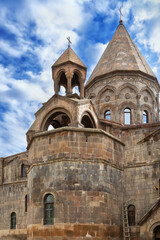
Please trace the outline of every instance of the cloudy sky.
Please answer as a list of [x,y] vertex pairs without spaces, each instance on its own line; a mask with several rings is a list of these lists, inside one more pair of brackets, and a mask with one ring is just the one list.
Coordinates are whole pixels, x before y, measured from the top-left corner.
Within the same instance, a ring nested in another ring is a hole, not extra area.
[[26,150],[26,139],[25,134],[34,120],[34,113],[41,107],[41,103],[46,101],[54,94],[53,83],[51,76],[51,66],[67,47],[67,42],[66,38],[70,36],[72,43],[72,47],[77,54],[88,68],[87,80],[100,56],[113,35],[119,23],[119,7],[122,7],[124,25],[139,48],[160,81],[160,0],[129,0],[125,1],[107,0],[10,0],[0,0],[0,157],[4,157],[13,154],[21,152]]

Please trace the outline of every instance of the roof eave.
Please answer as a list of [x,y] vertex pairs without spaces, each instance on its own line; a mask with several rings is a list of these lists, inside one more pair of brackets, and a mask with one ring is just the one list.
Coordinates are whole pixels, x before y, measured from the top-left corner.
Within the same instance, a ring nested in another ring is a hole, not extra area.
[[87,81],[86,86],[85,84],[85,88],[87,88],[94,84],[95,82],[99,81],[103,78],[105,77],[114,75],[114,76],[119,74],[120,75],[125,75],[126,73],[129,74],[127,73],[133,74],[137,74],[142,75],[151,79],[152,80],[156,81],[157,85],[158,84],[160,90],[160,86],[158,81],[156,77],[157,76],[153,76],[143,72],[139,70],[116,70],[100,75],[96,76],[92,79]]

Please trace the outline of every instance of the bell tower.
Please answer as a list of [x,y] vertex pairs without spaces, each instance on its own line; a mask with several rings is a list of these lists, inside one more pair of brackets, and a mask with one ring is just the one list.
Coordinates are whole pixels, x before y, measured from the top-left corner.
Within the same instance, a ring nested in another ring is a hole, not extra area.
[[84,85],[86,77],[87,68],[86,67],[73,50],[70,46],[70,41],[66,50],[58,59],[52,66],[52,77],[54,82],[54,86],[55,94],[59,95],[60,87],[62,86],[65,88],[66,96],[70,97],[73,96],[73,88],[77,86],[80,94],[80,98],[84,98]]

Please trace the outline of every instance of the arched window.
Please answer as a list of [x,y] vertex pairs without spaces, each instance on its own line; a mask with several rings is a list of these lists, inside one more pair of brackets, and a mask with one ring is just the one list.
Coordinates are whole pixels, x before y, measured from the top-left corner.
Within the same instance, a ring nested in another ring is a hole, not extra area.
[[136,225],[135,224],[135,206],[133,205],[129,205],[128,208],[128,221],[130,226]]
[[21,178],[25,178],[26,176],[26,172],[25,165],[23,163],[21,166]]
[[127,108],[125,108],[124,111],[124,124],[131,124],[131,109]]
[[25,212],[27,212],[28,204],[28,196],[26,194],[25,199]]
[[90,115],[91,114],[86,113],[82,118],[81,122],[84,126],[86,128],[95,128],[94,120],[93,119]]
[[109,110],[105,111],[104,116],[105,119],[110,120],[111,120],[111,112],[112,111]]
[[148,113],[145,109],[143,112],[143,123],[148,123]]
[[160,238],[160,225],[158,225],[154,230],[154,238],[155,240],[159,240]]
[[47,194],[44,199],[44,225],[53,225],[54,223],[54,198],[52,194]]
[[13,212],[11,214],[11,229],[16,229],[16,214],[17,213]]

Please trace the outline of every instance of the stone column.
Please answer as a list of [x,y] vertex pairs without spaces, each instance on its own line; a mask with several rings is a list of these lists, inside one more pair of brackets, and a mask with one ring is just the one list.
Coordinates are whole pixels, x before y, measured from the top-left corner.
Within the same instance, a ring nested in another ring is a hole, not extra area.
[[124,113],[119,113],[118,110],[119,112],[118,100],[119,96],[117,93],[115,96],[115,108],[114,119],[113,120],[117,122],[122,122],[121,119],[121,117],[120,116]]
[[83,98],[84,98],[84,80],[83,80],[79,83],[80,97]]
[[141,95],[137,94],[136,99],[137,97],[137,108],[136,121],[135,123],[138,124],[142,123],[143,121],[141,118],[142,115],[140,109],[140,101]]
[[68,95],[72,94],[71,81],[73,76],[73,72],[67,72],[65,73],[67,80],[67,84],[66,95]]
[[58,94],[59,90],[59,83],[56,79],[56,81],[54,81],[54,88],[55,94],[59,95]]

